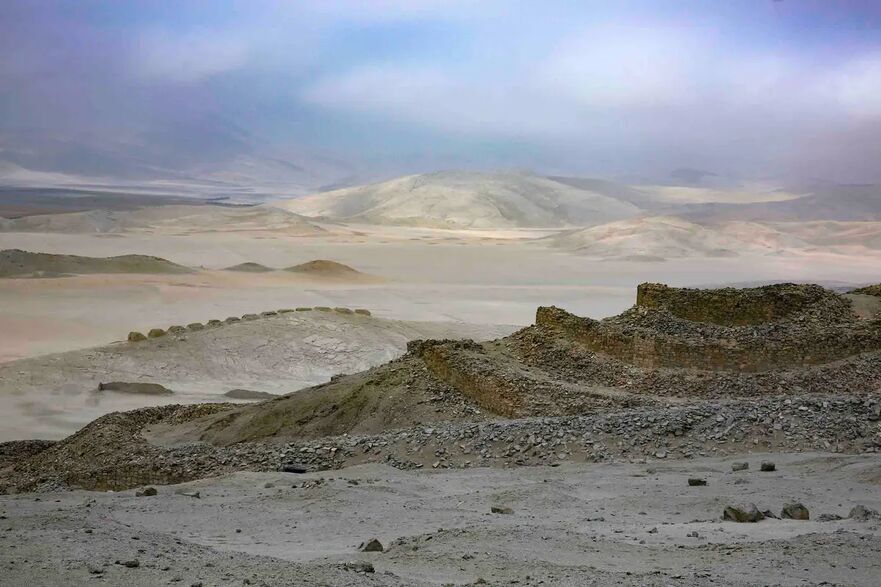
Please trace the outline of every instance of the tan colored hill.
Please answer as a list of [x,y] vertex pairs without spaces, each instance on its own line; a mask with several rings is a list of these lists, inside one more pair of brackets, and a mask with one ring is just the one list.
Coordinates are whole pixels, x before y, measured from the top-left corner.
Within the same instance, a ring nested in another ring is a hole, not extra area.
[[677,216],[652,216],[631,219],[565,232],[538,240],[553,247],[588,256],[607,259],[660,260],[671,258],[706,257],[729,257],[749,254],[772,255],[823,252],[853,255],[874,254],[881,250],[881,222],[837,222],[833,221],[769,223],[734,221],[715,223],[701,223]]
[[153,274],[176,274],[193,272],[188,268],[158,257],[139,255],[127,255],[103,258],[30,252],[17,249],[0,250],[0,277],[49,276],[75,274],[130,273]]
[[589,256],[601,258],[628,258],[653,260],[699,256],[709,257],[732,256],[748,252],[759,253],[779,252],[787,246],[796,246],[798,243],[770,228],[756,224],[743,224],[736,226],[707,227],[680,218],[669,216],[652,217],[631,219],[563,233],[546,238],[541,241],[554,247]]
[[601,192],[559,182],[549,178],[523,173],[488,173],[447,171],[398,178],[391,181],[316,194],[303,198],[278,202],[273,205],[309,217],[320,217],[349,222],[455,228],[489,228],[556,227],[593,225],[629,217],[639,212],[639,208],[626,200],[612,197]]
[[298,215],[278,208],[262,207],[203,205],[199,206],[172,205],[147,207],[131,210],[94,210],[70,213],[37,215],[14,219],[0,219],[0,231],[15,232],[102,233],[150,232],[170,232],[176,234],[186,234],[219,231],[228,232],[274,231],[297,236],[308,236],[326,232]]
[[270,272],[274,269],[261,264],[253,262],[246,262],[225,268],[226,271],[246,272],[257,273]]
[[317,277],[338,278],[352,278],[367,275],[347,265],[331,260],[314,260],[283,269],[285,271]]

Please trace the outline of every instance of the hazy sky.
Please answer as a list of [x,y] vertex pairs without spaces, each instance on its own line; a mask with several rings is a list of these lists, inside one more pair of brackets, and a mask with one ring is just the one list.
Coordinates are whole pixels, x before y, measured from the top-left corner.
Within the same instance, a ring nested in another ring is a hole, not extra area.
[[215,165],[244,154],[303,160],[304,153],[327,155],[385,172],[455,167],[526,167],[541,171],[598,175],[663,174],[684,166],[749,176],[794,176],[881,181],[881,3],[876,0],[596,1],[317,0],[313,1],[78,1],[4,0],[0,4],[0,156],[33,167],[115,171],[114,152],[163,170]]

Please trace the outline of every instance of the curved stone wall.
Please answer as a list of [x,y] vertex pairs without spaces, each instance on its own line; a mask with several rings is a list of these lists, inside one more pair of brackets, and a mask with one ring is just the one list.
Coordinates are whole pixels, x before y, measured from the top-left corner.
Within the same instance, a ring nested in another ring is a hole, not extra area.
[[667,310],[676,316],[690,321],[727,326],[739,326],[754,325],[790,319],[800,315],[815,313],[832,320],[846,320],[852,312],[849,301],[818,285],[779,284],[755,288],[737,289],[733,288],[705,289],[676,288],[657,283],[643,283],[638,286],[636,305],[641,307]]

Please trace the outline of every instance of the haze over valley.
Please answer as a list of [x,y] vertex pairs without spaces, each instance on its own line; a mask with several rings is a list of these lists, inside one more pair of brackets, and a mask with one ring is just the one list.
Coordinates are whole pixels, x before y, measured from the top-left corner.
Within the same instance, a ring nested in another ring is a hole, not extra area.
[[633,2],[355,1],[79,2],[0,2],[0,529],[0,583],[14,585],[530,586],[877,585],[881,570],[881,289],[881,14],[871,2],[637,0]]

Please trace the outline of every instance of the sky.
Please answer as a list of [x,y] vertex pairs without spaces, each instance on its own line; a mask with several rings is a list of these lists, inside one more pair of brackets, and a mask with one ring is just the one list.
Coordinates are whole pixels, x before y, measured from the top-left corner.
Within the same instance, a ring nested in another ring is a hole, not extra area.
[[292,166],[384,175],[452,168],[523,168],[545,173],[615,177],[660,177],[684,166],[742,178],[798,178],[858,182],[881,181],[881,4],[875,0],[654,0],[578,1],[338,0],[73,1],[5,0],[0,3],[0,159],[35,169],[94,175],[132,175],[213,172],[243,157],[278,160]]

